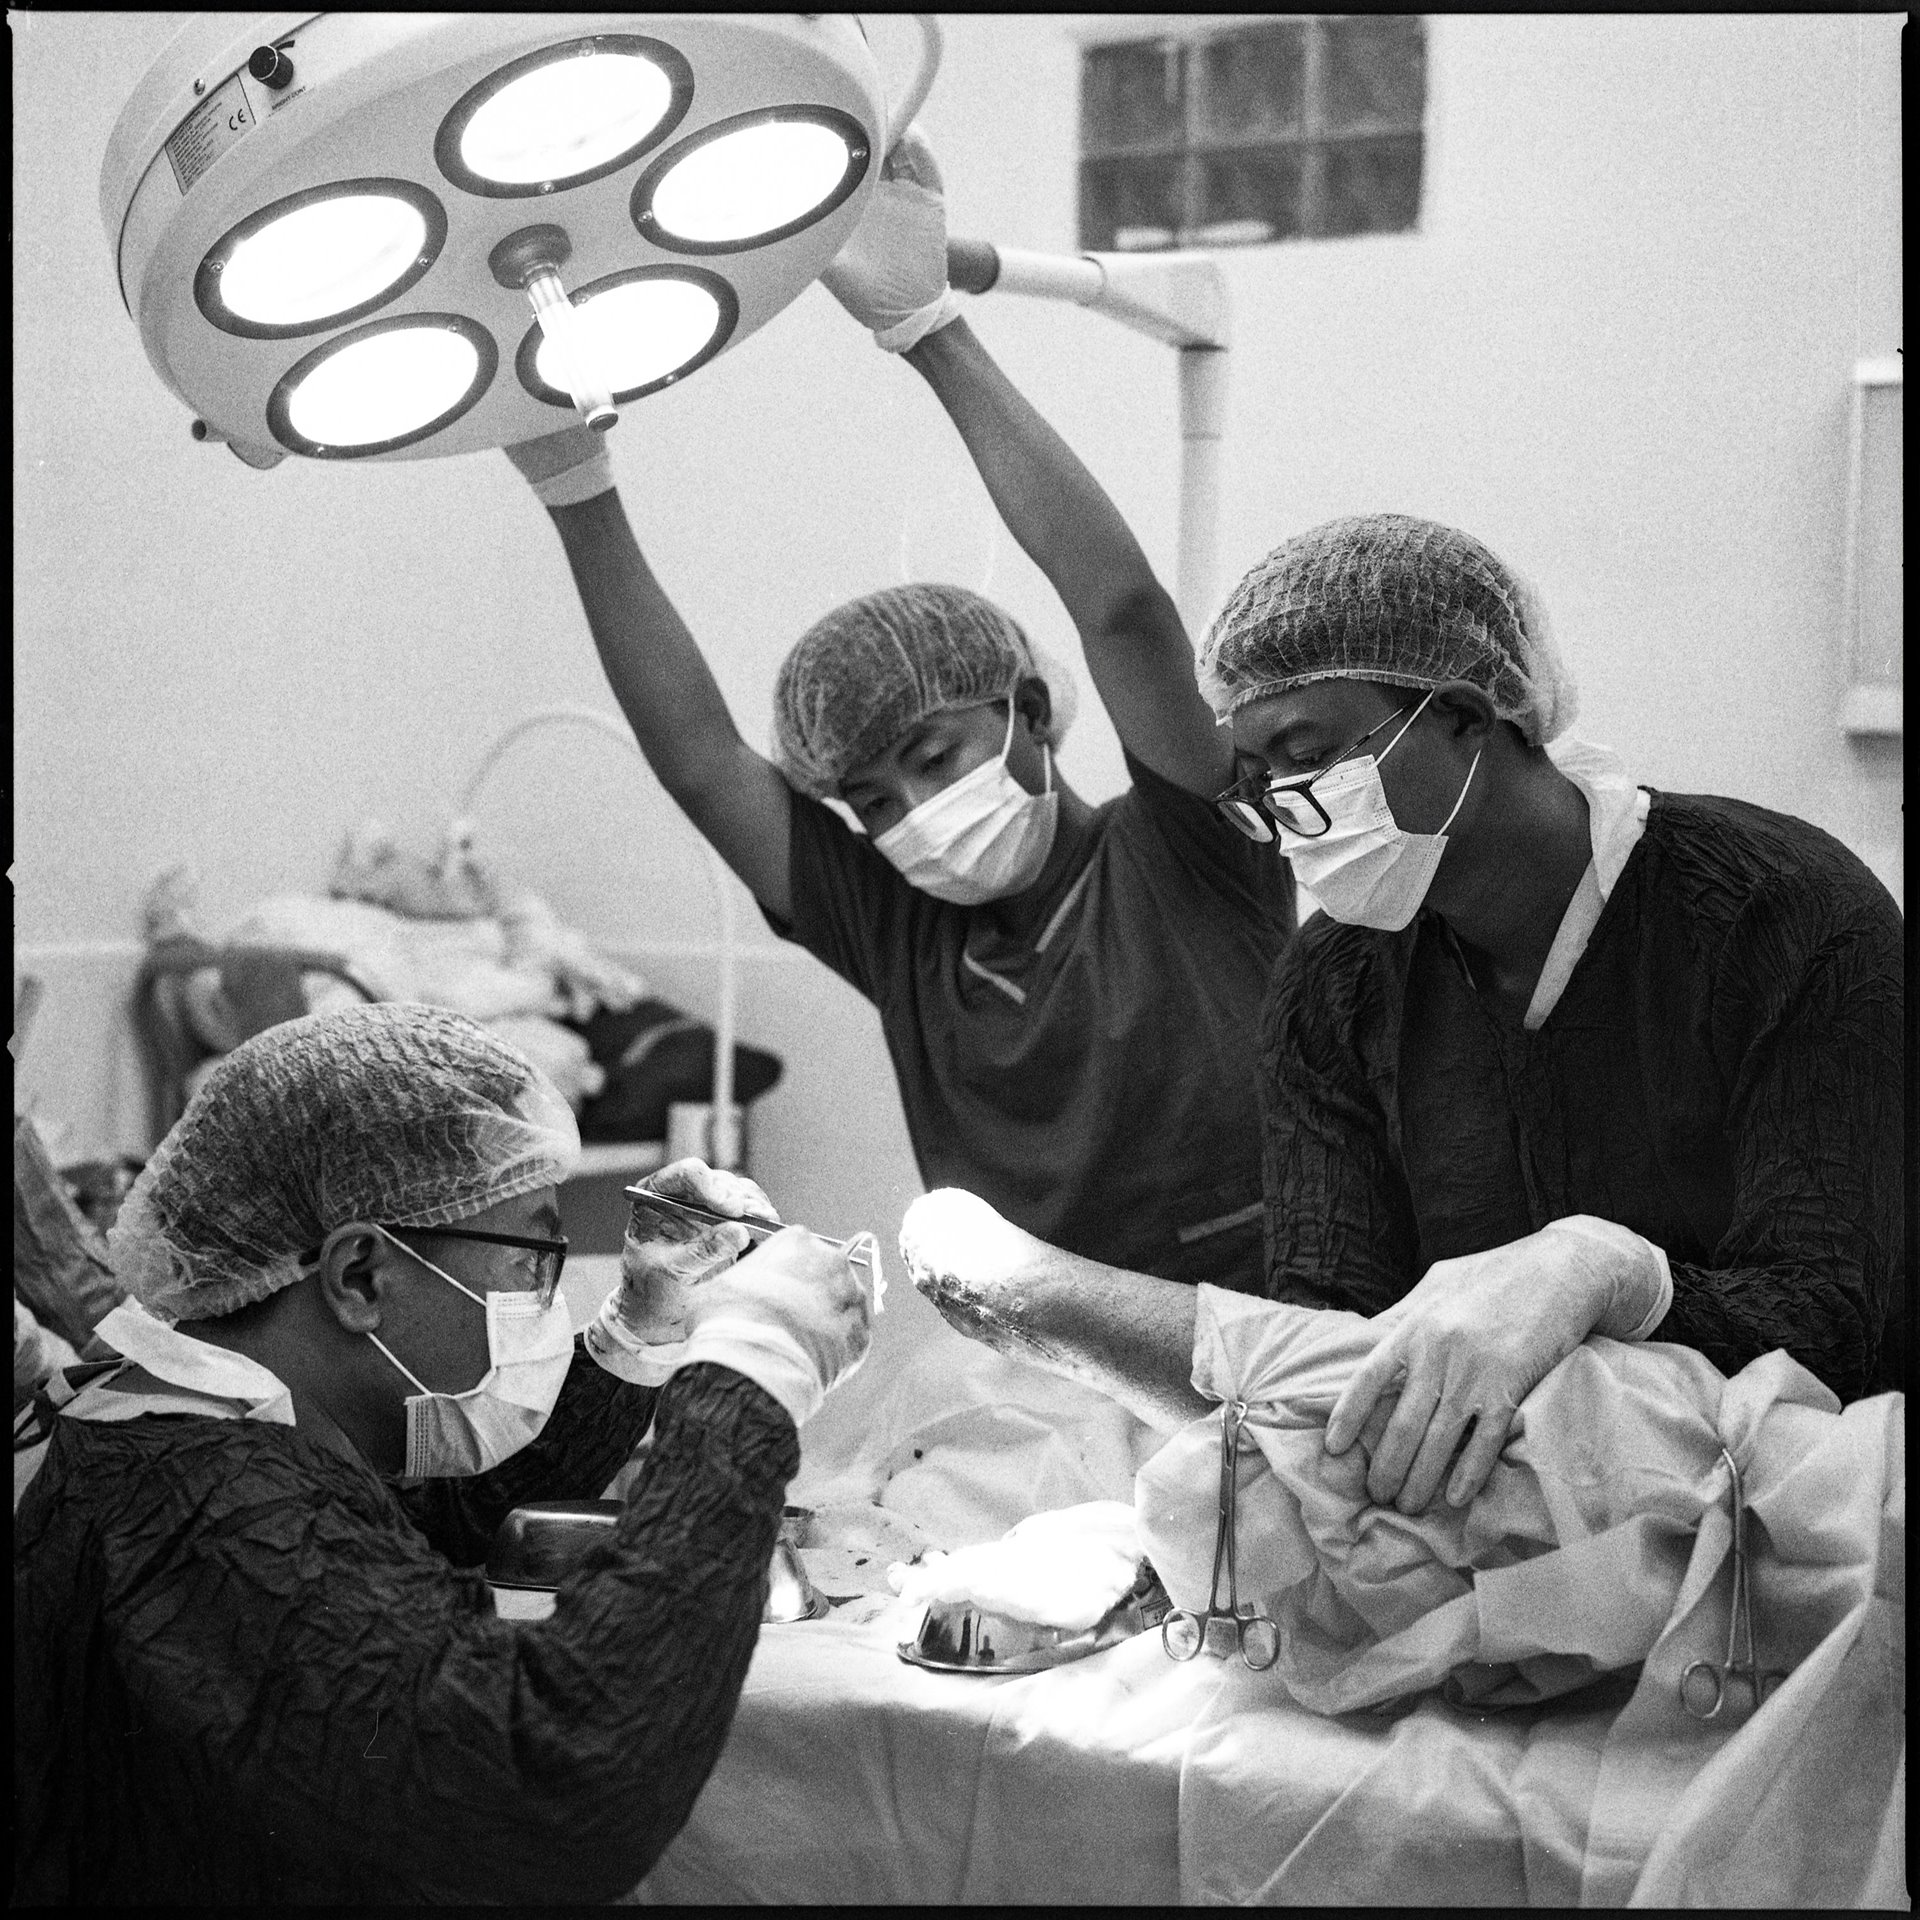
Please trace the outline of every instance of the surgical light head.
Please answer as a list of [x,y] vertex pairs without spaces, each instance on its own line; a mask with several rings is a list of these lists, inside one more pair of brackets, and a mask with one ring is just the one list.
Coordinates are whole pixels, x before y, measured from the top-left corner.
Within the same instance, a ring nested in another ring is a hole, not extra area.
[[799,789],[819,797],[836,793],[841,778],[936,710],[1006,698],[1026,676],[1038,677],[1047,687],[1052,708],[1045,738],[1056,750],[1073,716],[1077,695],[1072,677],[1033,644],[1016,621],[991,601],[962,587],[929,583],[889,588],[847,603],[824,616],[799,639],[783,663],[775,689],[775,750],[782,769]]
[[[527,441],[581,417],[605,427],[621,405],[671,386],[770,319],[826,268],[862,214],[888,134],[879,70],[852,15],[459,13],[197,14],[142,80],[115,128],[102,170],[101,209],[122,295],[162,381],[197,415],[196,438],[224,440],[253,465],[292,454],[327,460],[419,458]],[[914,92],[923,98],[938,40],[931,26]]]
[[1333,520],[1282,543],[1242,578],[1217,617],[1201,650],[1199,688],[1222,721],[1256,700],[1325,678],[1353,678],[1424,689],[1454,678],[1480,686],[1533,747],[1555,738],[1573,721],[1577,694],[1534,591],[1475,537],[1443,525],[1402,515],[1373,514]]
[[268,1027],[220,1061],[134,1183],[108,1240],[116,1275],[150,1311],[171,1319],[213,1318],[265,1297],[302,1277],[300,1259],[335,1227],[357,1219],[424,1228],[446,1224],[564,1179],[579,1158],[579,1138],[573,1115],[558,1091],[523,1055],[460,1014],[420,1004],[381,1002]]

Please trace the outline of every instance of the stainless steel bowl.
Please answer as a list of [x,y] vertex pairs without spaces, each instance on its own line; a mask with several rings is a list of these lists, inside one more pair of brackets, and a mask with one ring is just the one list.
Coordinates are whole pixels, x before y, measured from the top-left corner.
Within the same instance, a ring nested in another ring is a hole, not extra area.
[[[600,1545],[608,1541],[624,1505],[619,1500],[535,1502],[512,1509],[495,1534],[486,1565],[486,1579],[496,1588],[550,1593]],[[787,1509],[772,1557],[768,1598],[762,1614],[763,1623],[787,1623],[824,1616],[830,1604],[814,1590],[796,1548],[794,1516],[802,1510]]]
[[1010,1618],[963,1602],[931,1603],[914,1638],[897,1646],[900,1659],[931,1670],[964,1673],[1018,1673],[1042,1670],[1086,1657],[1159,1625],[1173,1604],[1148,1562],[1141,1560],[1133,1587],[1100,1621],[1085,1629],[1063,1629]]

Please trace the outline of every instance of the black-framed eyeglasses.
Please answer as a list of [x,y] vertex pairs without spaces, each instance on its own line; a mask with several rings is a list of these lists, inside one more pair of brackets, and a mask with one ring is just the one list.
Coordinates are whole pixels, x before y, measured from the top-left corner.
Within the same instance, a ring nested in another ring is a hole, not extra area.
[[1311,787],[1416,703],[1408,700],[1309,774],[1278,780],[1271,779],[1264,768],[1250,770],[1216,798],[1215,806],[1229,823],[1250,839],[1263,844],[1277,839],[1276,826],[1306,840],[1321,837],[1331,829],[1332,821]]
[[510,1290],[536,1292],[543,1310],[550,1306],[555,1296],[568,1252],[569,1242],[565,1237],[551,1238],[513,1235],[445,1226],[402,1228],[388,1226],[384,1230],[396,1234],[412,1232],[431,1237],[450,1238],[515,1247],[529,1251],[534,1257],[531,1268],[532,1278],[527,1286]]

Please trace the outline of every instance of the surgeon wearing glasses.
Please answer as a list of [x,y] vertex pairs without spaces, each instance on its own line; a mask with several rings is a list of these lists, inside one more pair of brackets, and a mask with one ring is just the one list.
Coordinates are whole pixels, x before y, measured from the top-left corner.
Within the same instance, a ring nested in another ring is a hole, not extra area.
[[[1200,688],[1233,734],[1239,777],[1216,799],[1224,824],[1286,863],[1320,907],[1277,967],[1257,1038],[1264,1113],[1265,1290],[1272,1300],[1367,1314],[1378,1337],[1329,1412],[1327,1451],[1363,1445],[1369,1495],[1409,1513],[1469,1502],[1486,1482],[1532,1388],[1588,1336],[1683,1343],[1728,1375],[1782,1348],[1846,1401],[1906,1386],[1903,924],[1892,898],[1856,856],[1817,827],[1740,800],[1646,788],[1612,751],[1569,734],[1575,695],[1534,594],[1476,538],[1417,518],[1380,514],[1334,521],[1282,544],[1239,583],[1200,658]],[[1195,1299],[1144,1276],[1099,1276],[985,1218],[948,1232],[933,1195],[904,1234],[915,1277],[954,1326],[1096,1383],[1169,1429],[1196,1414]]]
[[[108,1243],[118,1281],[132,1292],[42,1404],[48,1450],[15,1515],[15,1904],[237,1906],[606,1902],[636,1884],[684,1821],[721,1748],[757,1634],[798,1428],[865,1355],[872,1308],[843,1251],[795,1228],[752,1248],[737,1216],[772,1212],[753,1183],[684,1161],[655,1181],[728,1217],[690,1246],[631,1242],[602,1319],[617,1327],[669,1277],[686,1297],[680,1343],[642,1386],[571,1331],[555,1193],[580,1151],[567,1102],[523,1056],[464,1017],[430,1006],[379,1003],[272,1026],[223,1058],[132,1188]],[[543,1621],[499,1620],[479,1567],[498,1522],[520,1501],[599,1497],[650,1430],[622,1515]]]

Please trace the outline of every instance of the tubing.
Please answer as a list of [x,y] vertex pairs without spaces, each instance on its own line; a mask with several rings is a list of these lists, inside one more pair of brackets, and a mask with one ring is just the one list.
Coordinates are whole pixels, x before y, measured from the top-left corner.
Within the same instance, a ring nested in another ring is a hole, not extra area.
[[[737,987],[737,923],[732,874],[718,854],[702,839],[715,895],[718,930],[713,1101],[707,1139],[709,1164],[731,1171],[741,1160],[741,1129],[734,1110],[734,1059]],[[606,713],[586,705],[563,704],[535,711],[509,726],[487,751],[461,798],[460,817],[468,817],[483,783],[509,747],[525,733],[551,723],[571,721],[595,727],[639,756],[641,750],[629,729]]]

